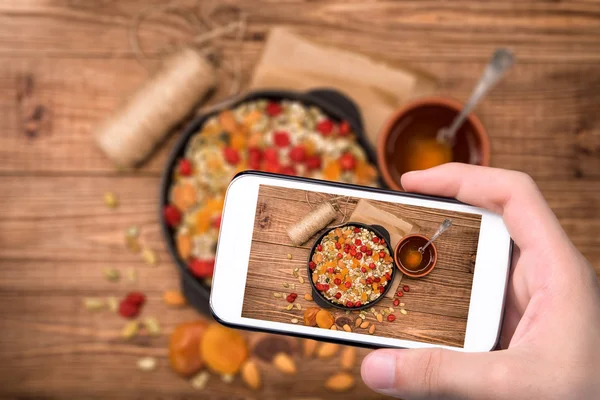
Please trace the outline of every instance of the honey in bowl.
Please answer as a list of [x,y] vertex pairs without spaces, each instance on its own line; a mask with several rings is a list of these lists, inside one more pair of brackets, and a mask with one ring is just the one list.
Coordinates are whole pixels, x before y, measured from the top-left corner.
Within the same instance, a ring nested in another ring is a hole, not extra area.
[[406,237],[400,241],[396,250],[396,262],[402,271],[410,275],[421,275],[427,272],[433,267],[437,257],[435,249],[431,243],[422,253],[418,250],[427,243],[428,239],[423,236],[417,235],[412,235]]

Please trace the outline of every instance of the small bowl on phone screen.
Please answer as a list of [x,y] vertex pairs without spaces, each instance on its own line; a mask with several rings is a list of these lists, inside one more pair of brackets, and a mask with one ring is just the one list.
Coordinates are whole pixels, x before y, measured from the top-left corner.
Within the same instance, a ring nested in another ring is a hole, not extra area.
[[394,260],[399,270],[404,274],[412,278],[420,278],[430,273],[434,268],[437,262],[437,250],[433,242],[428,245],[422,252],[418,251],[430,240],[426,236],[415,234],[404,236],[397,245],[394,252]]

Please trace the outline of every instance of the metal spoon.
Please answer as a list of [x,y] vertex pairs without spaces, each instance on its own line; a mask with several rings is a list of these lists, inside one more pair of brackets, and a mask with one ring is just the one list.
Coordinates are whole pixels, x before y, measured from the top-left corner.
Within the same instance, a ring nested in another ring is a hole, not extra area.
[[419,253],[423,254],[426,248],[445,231],[452,226],[452,221],[449,219],[445,219],[438,229],[427,243],[423,246],[418,249]]
[[497,49],[490,60],[472,93],[459,115],[455,118],[450,126],[439,130],[436,137],[438,142],[447,144],[453,147],[456,133],[472,110],[492,87],[499,81],[507,70],[514,64],[515,60],[512,52],[506,49]]

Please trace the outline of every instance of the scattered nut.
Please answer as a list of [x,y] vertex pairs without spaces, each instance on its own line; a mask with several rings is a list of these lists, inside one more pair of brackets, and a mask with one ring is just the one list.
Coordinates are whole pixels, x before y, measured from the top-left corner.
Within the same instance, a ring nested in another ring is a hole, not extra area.
[[293,324],[296,324],[300,321],[296,318],[292,318],[291,321]]
[[104,202],[106,206],[113,209],[117,207],[118,205],[118,199],[116,195],[112,192],[106,192],[104,195]]
[[102,309],[105,307],[105,303],[103,299],[95,298],[84,298],[83,303],[84,303],[84,307],[89,311],[97,311]]
[[146,248],[142,250],[142,257],[145,262],[150,265],[156,265],[157,261],[157,257],[155,253],[152,249]]
[[129,321],[124,327],[121,333],[121,337],[125,339],[130,339],[137,335],[138,330],[138,326],[139,326],[137,321]]
[[274,292],[273,295],[275,298],[281,298],[282,296],[282,294],[278,292]]
[[290,260],[292,259],[292,254],[290,253],[287,254],[287,259]]
[[273,361],[274,366],[282,372],[289,375],[294,375],[297,371],[296,366],[294,361],[287,353],[280,352],[274,356]]
[[364,321],[360,326],[361,329],[367,329],[365,328],[369,327],[370,323],[369,321]]
[[229,383],[233,382],[234,378],[234,375],[232,374],[222,374],[221,376],[221,380],[225,383],[229,384]]
[[331,330],[338,330],[337,326],[336,325],[332,325],[330,329]]
[[375,331],[376,328],[374,324],[372,324],[369,329],[368,332],[368,333],[372,335]]
[[314,354],[317,348],[318,342],[314,340],[306,339],[303,342],[303,353],[305,357],[312,357]]
[[146,317],[144,321],[144,325],[150,335],[155,336],[161,335],[161,331],[159,323],[157,319],[153,317]]
[[325,388],[326,388],[332,391],[339,392],[347,391],[353,387],[355,383],[355,380],[353,376],[347,373],[337,373],[328,378],[325,383]]
[[407,313],[408,312],[404,309],[402,309],[400,310],[401,314],[406,315]]
[[304,295],[304,299],[308,301],[313,301],[313,298],[311,294],[307,293]]
[[292,309],[294,306],[295,305],[291,303],[286,306],[286,310],[292,310]]
[[106,302],[110,311],[113,312],[117,312],[119,303],[118,299],[115,297],[111,296],[106,299]]
[[135,253],[139,253],[141,249],[139,242],[137,237],[131,237],[126,235],[125,238],[125,244],[128,249],[132,252]]
[[332,343],[323,343],[319,348],[317,354],[319,359],[326,359],[331,357],[337,353],[340,346],[336,344]]
[[115,282],[119,281],[120,277],[120,273],[117,269],[111,268],[106,268],[102,271],[104,276],[108,281]]
[[297,268],[292,271],[292,275],[296,278],[299,277],[298,268]]
[[300,303],[296,303],[296,309],[298,310],[302,310],[302,307]]
[[400,303],[399,305],[402,307],[406,306],[405,305],[405,303]]
[[135,226],[131,226],[126,229],[125,234],[128,237],[135,238],[139,236],[139,233],[140,231],[138,227],[134,225]]
[[127,272],[127,277],[130,282],[135,282],[137,279],[137,274],[135,269],[129,269]]
[[261,379],[260,375],[259,370],[256,364],[253,360],[249,360],[244,363],[241,369],[241,375],[242,379],[246,385],[250,388],[254,390],[258,390],[261,385]]
[[388,309],[390,313],[394,313],[394,309],[392,307],[388,307],[390,308]]
[[190,382],[193,388],[197,390],[203,390],[205,387],[210,377],[209,373],[207,371],[203,371],[197,375],[193,378],[192,378]]
[[299,276],[298,279],[299,283],[302,284],[305,282],[303,277],[301,276]]
[[285,282],[282,284],[284,288],[289,288],[290,284],[289,286],[289,283]]
[[351,370],[354,366],[356,359],[356,349],[353,347],[346,346],[342,351],[340,361],[342,369]]
[[343,326],[344,331],[349,332],[351,332],[352,331],[349,325],[347,324]]
[[155,369],[156,367],[157,361],[155,358],[151,357],[146,357],[139,359],[137,362],[138,369],[142,370],[143,371],[150,371]]
[[355,323],[355,327],[359,327],[361,325],[362,321],[362,320],[360,317],[356,319]]
[[382,314],[378,313],[376,317],[376,318],[378,322],[382,322],[383,321],[383,317]]
[[187,302],[183,294],[178,290],[169,290],[164,292],[163,297],[163,302],[169,306],[178,307],[184,306],[188,303]]

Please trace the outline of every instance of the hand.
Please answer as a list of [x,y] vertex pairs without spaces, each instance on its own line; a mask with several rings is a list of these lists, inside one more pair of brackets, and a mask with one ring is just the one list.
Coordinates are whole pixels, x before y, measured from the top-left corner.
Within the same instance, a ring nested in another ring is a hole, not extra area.
[[464,353],[438,349],[398,350],[377,350],[368,355],[362,363],[362,377],[366,384],[376,391],[408,400],[419,399],[569,399],[573,400],[598,398],[600,394],[600,288],[593,269],[571,242],[531,178],[524,173],[452,163],[422,171],[407,173],[402,178],[402,185],[408,191],[451,197],[473,205],[485,208],[501,215],[516,245],[507,294],[504,320],[500,340],[502,350],[486,353]]

